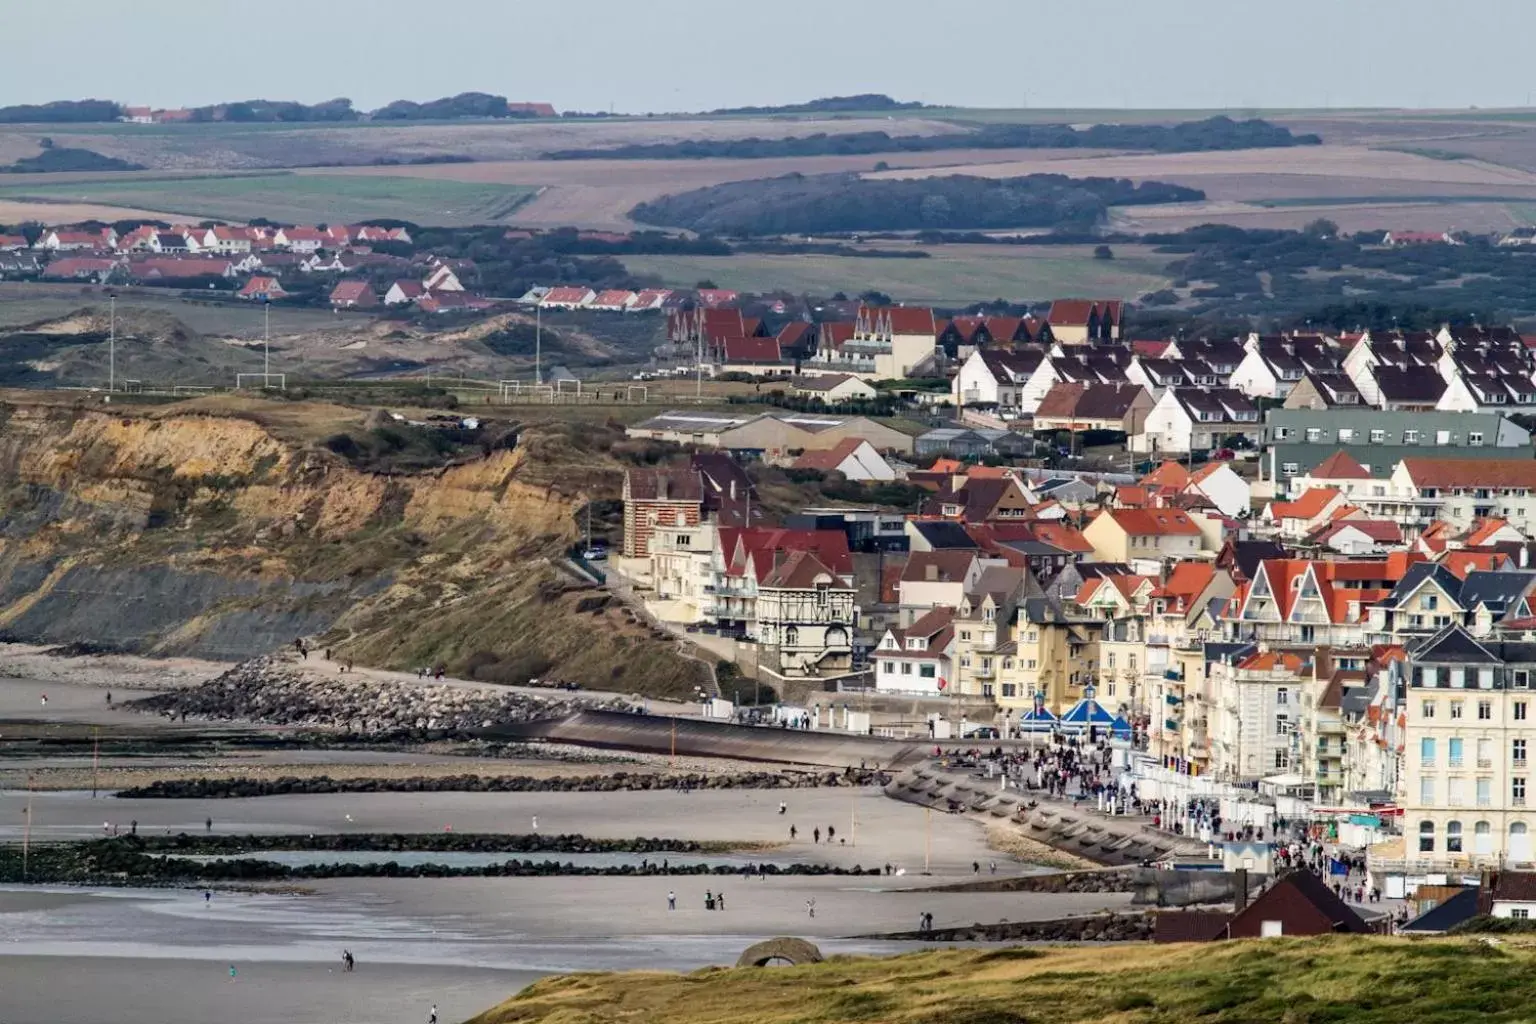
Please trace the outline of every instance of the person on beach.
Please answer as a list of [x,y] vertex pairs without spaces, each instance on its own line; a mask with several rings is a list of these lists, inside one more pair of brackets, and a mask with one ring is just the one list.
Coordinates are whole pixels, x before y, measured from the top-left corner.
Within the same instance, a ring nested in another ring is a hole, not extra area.
[[669,891],[667,895],[668,911],[676,911],[676,896],[675,891]]
[[212,894],[210,890],[205,890],[204,894],[205,904],[206,905],[210,903]]
[[815,918],[815,902],[814,898],[809,898],[806,902],[809,918]]
[[205,821],[205,831],[211,834],[212,824],[211,815]]
[[795,826],[791,824],[789,831],[789,835],[791,840],[795,839],[797,835],[797,830]]
[[725,911],[725,903],[723,891],[715,896],[717,909],[721,911]]
[[538,819],[537,815],[533,815],[531,821],[532,829],[533,833],[538,831]]
[[787,810],[787,803],[781,800],[779,803],[779,808],[778,813],[782,816],[786,814]]
[[237,976],[237,971],[235,966],[231,964],[228,969],[229,977],[231,981],[235,980]]
[[110,708],[112,701],[112,696],[110,691],[107,691],[105,697],[106,705]]
[[820,839],[820,830],[818,826],[813,829],[813,843],[819,843]]
[[831,843],[835,835],[835,827],[830,825],[827,830],[827,834],[828,842]]
[[355,961],[353,956],[349,950],[344,950],[343,953],[344,972],[352,972],[355,965]]
[[431,1007],[428,1015],[426,1024],[438,1024],[438,1012],[435,1002]]

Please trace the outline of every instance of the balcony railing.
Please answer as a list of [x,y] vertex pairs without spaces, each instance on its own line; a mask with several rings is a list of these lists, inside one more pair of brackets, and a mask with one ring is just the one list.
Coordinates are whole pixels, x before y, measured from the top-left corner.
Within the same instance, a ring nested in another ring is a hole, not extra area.
[[1528,763],[1526,758],[1514,758],[1511,765],[1516,769],[1525,769]]
[[1488,769],[1492,767],[1492,760],[1488,758],[1478,758],[1476,763],[1479,769]]
[[1459,769],[1463,767],[1463,759],[1459,757],[1453,757],[1449,759],[1449,767],[1452,769]]
[[1518,807],[1526,807],[1526,798],[1523,796],[1516,796],[1511,798],[1511,806]]

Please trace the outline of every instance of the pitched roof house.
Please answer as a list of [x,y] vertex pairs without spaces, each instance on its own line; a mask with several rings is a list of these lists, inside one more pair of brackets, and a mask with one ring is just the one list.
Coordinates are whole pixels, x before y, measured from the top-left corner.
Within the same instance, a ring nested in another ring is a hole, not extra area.
[[357,280],[344,280],[336,284],[329,296],[329,303],[336,308],[372,308],[378,304],[378,297],[367,281]]

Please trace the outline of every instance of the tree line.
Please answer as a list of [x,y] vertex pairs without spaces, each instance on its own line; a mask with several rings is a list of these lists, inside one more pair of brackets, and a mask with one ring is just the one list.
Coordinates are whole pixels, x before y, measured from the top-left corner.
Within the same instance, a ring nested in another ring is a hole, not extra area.
[[818,133],[801,137],[695,140],[601,148],[566,149],[543,154],[548,159],[654,159],[759,158],[942,151],[966,149],[999,149],[1084,148],[1184,152],[1286,147],[1321,143],[1316,134],[1294,134],[1288,129],[1257,118],[1241,121],[1219,116],[1199,121],[1165,125],[1141,124],[1097,124],[1082,129],[1065,124],[986,125],[969,132],[940,135],[895,135],[878,130],[837,134]]
[[639,222],[719,235],[746,236],[779,234],[967,228],[1087,227],[1102,223],[1110,206],[1199,201],[1206,197],[1200,190],[1158,182],[1135,183],[1127,179],[1097,178],[1072,179],[1062,175],[1038,174],[1001,180],[962,175],[909,179],[867,179],[856,173],[805,176],[800,174],[719,184],[639,204],[629,215]]

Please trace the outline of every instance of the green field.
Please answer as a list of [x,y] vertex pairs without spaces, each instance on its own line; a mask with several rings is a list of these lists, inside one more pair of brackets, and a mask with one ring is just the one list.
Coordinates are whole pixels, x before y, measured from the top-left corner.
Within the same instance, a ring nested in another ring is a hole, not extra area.
[[102,178],[56,183],[9,183],[0,177],[0,199],[93,203],[166,212],[194,217],[244,221],[259,217],[298,223],[350,222],[375,218],[393,218],[434,225],[489,223],[505,218],[537,190],[524,186],[459,182],[425,177],[372,175],[298,175],[282,172],[230,176]]
[[961,304],[1001,298],[1016,301],[1038,301],[1070,296],[1131,299],[1167,285],[1166,257],[1145,246],[1115,246],[1115,260],[1094,260],[1088,246],[955,245],[930,247],[928,260],[813,255],[655,256],[626,256],[623,261],[632,274],[657,276],[666,286],[689,287],[706,278],[720,287],[757,292],[782,290],[797,294],[827,295],[839,290],[851,296],[871,289],[887,293],[898,301]]

